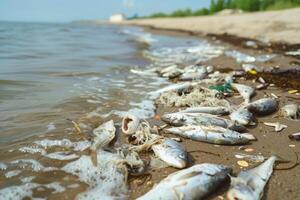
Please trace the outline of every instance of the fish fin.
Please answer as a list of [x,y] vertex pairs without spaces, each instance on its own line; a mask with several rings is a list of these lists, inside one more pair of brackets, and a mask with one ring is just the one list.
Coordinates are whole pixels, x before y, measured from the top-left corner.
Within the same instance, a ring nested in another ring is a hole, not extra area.
[[97,158],[97,154],[96,150],[92,149],[90,149],[90,152],[91,160],[94,166],[97,167],[97,162],[98,164]]

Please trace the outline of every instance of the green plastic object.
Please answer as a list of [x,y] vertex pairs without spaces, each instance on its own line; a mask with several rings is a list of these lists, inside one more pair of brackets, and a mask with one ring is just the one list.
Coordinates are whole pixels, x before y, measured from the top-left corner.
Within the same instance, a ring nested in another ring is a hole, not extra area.
[[228,93],[232,91],[231,88],[232,90],[232,88],[230,83],[225,83],[222,85],[210,86],[209,89],[214,90],[221,91],[219,92],[224,92]]

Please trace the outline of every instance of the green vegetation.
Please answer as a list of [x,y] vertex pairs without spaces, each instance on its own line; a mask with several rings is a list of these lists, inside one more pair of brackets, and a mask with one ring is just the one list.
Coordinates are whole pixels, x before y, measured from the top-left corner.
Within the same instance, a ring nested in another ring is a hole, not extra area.
[[152,14],[152,15],[144,17],[142,18],[151,18],[174,17],[181,17],[196,16],[211,15],[224,9],[240,9],[247,12],[251,12],[269,10],[277,10],[296,7],[300,7],[300,0],[211,0],[211,3],[209,8],[204,8],[197,10],[193,11],[190,9],[180,9],[173,12],[169,14],[163,13],[161,12]]

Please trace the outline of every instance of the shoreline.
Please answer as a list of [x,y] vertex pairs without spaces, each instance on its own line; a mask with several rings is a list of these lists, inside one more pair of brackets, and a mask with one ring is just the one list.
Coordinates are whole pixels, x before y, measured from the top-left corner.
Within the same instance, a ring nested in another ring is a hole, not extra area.
[[275,48],[284,50],[284,49],[289,48],[295,50],[300,48],[300,7],[291,9],[276,11],[270,11],[250,13],[236,14],[222,16],[218,15],[210,16],[188,17],[182,18],[167,18],[145,19],[130,20],[119,23],[125,25],[132,25],[146,27],[155,30],[170,31],[183,32],[190,35],[216,37],[220,39],[224,37],[233,41],[237,41],[240,39],[249,39],[261,43],[262,46],[270,46],[269,43]]
[[[180,137],[184,146],[190,157],[190,162],[189,166],[206,162],[227,165],[233,168],[233,174],[235,175],[244,169],[250,169],[258,164],[249,162],[249,167],[245,168],[241,168],[236,162],[240,159],[235,158],[235,153],[244,153],[248,154],[269,156],[275,154],[292,162],[278,165],[276,168],[287,168],[287,170],[275,170],[265,188],[263,199],[295,199],[300,196],[299,191],[295,188],[298,184],[297,177],[291,181],[291,177],[298,176],[300,168],[296,167],[289,169],[298,159],[299,150],[297,150],[297,142],[289,139],[287,135],[298,131],[297,122],[286,119],[282,117],[278,117],[278,111],[276,113],[262,117],[257,117],[257,126],[252,127],[248,127],[248,132],[255,136],[258,140],[246,145],[220,146],[194,141]],[[278,65],[284,70],[299,70],[299,56],[290,56],[283,54],[287,51],[297,50],[300,46],[300,44],[291,44],[274,42],[265,44],[256,40],[226,34],[220,35],[210,34],[204,35],[200,33],[187,30],[176,30],[154,27],[147,25],[136,25],[144,28],[146,32],[169,35],[201,38],[206,39],[211,42],[227,46],[251,55],[256,55],[276,53],[278,56],[270,61],[262,62],[261,66],[266,68]],[[290,85],[280,82],[277,77],[269,74],[259,73],[255,76],[245,75],[236,82],[256,87],[254,80],[261,76],[269,83],[275,83],[275,87],[271,87],[261,90],[257,90],[256,95],[251,99],[254,101],[264,97],[265,94],[274,94],[280,97],[280,107],[287,102],[291,101],[300,104],[300,98],[287,92],[291,87]],[[132,177],[129,184],[130,192],[130,199],[136,199],[144,194],[157,184],[169,174],[179,170],[170,167],[160,169],[150,170],[150,179],[142,177],[144,181],[143,184],[138,184],[142,181],[138,178]],[[213,66],[217,70],[228,72],[227,69],[237,70],[241,70],[241,63],[237,63],[235,59],[229,58],[224,55],[217,57],[201,63],[200,64]],[[167,112],[174,112],[177,108],[156,104],[156,116],[147,120],[153,125],[161,125],[165,123],[155,118]],[[228,181],[212,194],[208,196],[208,199],[224,199],[229,187],[229,181]],[[264,125],[263,122],[279,122],[289,127],[280,134],[276,133],[272,128]],[[258,43],[257,47],[246,47],[245,42],[250,40]],[[233,102],[239,104],[242,99],[228,98]],[[163,133],[167,137],[174,137],[174,135]],[[253,149],[253,152],[247,153],[245,149]],[[278,187],[284,188],[281,191],[277,190]],[[290,77],[285,78],[289,83]],[[297,74],[294,78],[299,78],[299,74]],[[299,91],[300,86],[296,85]],[[289,147],[294,144],[296,147]],[[211,154],[204,153],[209,151]],[[255,62],[255,64],[261,65]]]

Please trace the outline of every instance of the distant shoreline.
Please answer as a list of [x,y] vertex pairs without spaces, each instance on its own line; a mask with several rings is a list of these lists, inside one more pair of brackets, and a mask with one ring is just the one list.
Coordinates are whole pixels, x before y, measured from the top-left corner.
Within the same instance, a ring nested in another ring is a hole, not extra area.
[[227,34],[245,38],[249,38],[267,43],[269,42],[286,43],[291,45],[300,44],[300,8],[294,8],[285,10],[238,14],[226,15],[203,16],[197,17],[171,18],[141,19],[131,20],[122,22],[119,24],[130,25],[145,26],[150,28],[166,30],[189,32],[192,34],[205,35],[213,34],[218,35],[222,35]]

